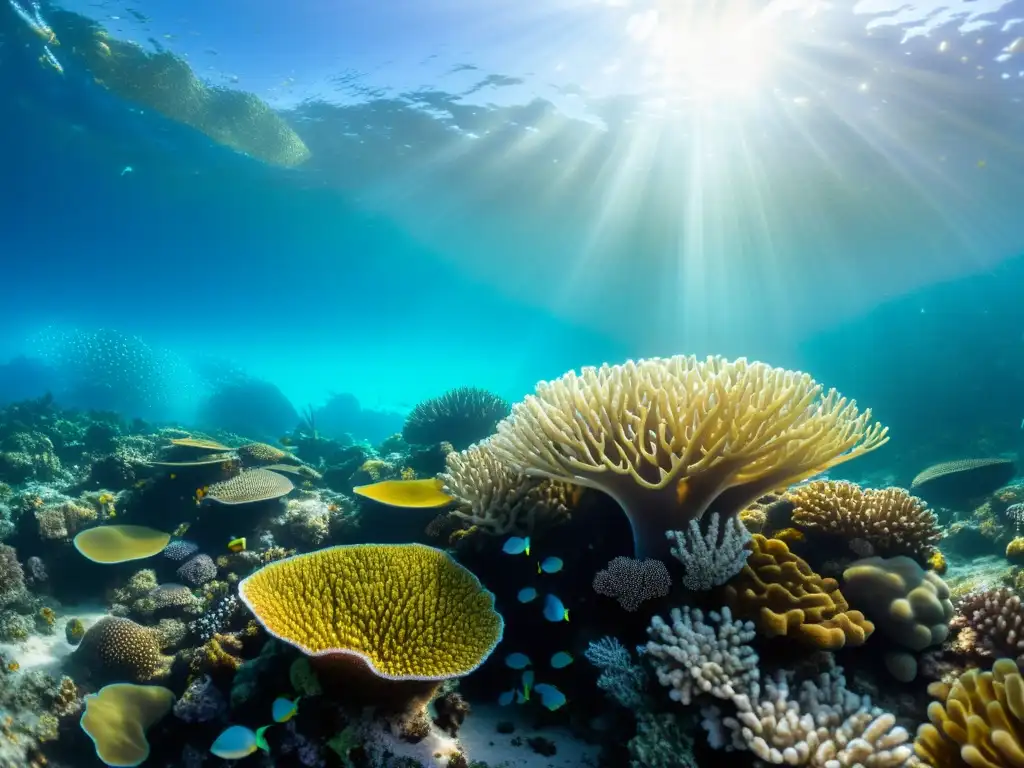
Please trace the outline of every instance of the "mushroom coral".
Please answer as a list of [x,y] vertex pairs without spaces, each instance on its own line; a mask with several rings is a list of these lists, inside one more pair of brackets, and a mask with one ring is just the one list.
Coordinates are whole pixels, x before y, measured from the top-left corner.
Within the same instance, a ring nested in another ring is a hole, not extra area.
[[887,441],[887,430],[832,389],[827,392],[808,375],[741,359],[732,362],[719,357],[674,356],[572,371],[551,382],[539,382],[535,393],[516,405],[487,443],[497,456],[519,471],[592,487],[613,496],[628,516],[634,532],[634,554],[638,559],[666,553],[665,531],[686,529],[690,520],[698,520],[711,508],[725,515],[734,514],[768,491],[782,488],[879,447]]

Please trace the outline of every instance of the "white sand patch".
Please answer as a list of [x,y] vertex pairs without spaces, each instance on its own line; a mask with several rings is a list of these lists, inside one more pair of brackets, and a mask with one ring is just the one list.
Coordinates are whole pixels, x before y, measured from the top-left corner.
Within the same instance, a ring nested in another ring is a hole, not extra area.
[[66,625],[70,619],[77,618],[83,621],[86,629],[108,613],[101,605],[63,606],[55,625],[55,633],[51,635],[33,635],[23,642],[13,643],[0,643],[0,656],[9,661],[17,661],[22,671],[42,670],[56,677],[61,676],[61,669],[65,660],[75,647],[68,643],[66,637]]
[[[563,727],[533,728],[531,714],[521,707],[472,704],[472,710],[459,730],[459,740],[469,761],[483,761],[493,768],[583,768],[587,766],[597,766],[600,747],[579,740]],[[537,753],[528,745],[528,739],[539,736],[555,744],[556,754],[549,757]],[[516,729],[510,734],[499,733],[497,729],[498,722],[512,722]]]

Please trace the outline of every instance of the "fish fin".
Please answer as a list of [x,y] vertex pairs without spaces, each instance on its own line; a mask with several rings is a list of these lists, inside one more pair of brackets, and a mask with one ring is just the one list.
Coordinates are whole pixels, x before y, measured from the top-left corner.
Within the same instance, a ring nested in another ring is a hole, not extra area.
[[564,612],[564,620],[569,623],[569,609],[565,609]]
[[256,731],[256,745],[258,749],[261,749],[269,754],[270,750],[264,734],[268,728],[272,727],[272,724],[260,727]]
[[542,569],[540,563],[538,563],[537,566],[537,573],[540,574],[542,573]]

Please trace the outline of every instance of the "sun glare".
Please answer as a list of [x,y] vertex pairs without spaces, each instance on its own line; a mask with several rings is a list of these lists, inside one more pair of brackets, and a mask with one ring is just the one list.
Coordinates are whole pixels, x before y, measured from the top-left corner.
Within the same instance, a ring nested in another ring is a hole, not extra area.
[[774,29],[771,19],[764,14],[752,11],[744,4],[709,3],[700,10],[694,5],[681,3],[672,10],[652,9],[634,14],[627,23],[627,34],[641,50],[647,79],[662,88],[676,92],[682,99],[707,100],[742,97],[756,92],[767,80],[775,58]]

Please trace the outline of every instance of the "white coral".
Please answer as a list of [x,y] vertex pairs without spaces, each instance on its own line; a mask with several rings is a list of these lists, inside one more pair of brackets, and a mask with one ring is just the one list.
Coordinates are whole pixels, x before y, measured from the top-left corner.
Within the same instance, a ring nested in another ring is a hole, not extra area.
[[702,535],[698,520],[690,520],[688,531],[666,531],[666,537],[674,541],[676,546],[670,550],[671,554],[685,566],[685,573],[681,581],[685,587],[694,591],[707,591],[726,582],[743,568],[750,553],[746,546],[752,535],[736,516],[730,516],[727,520],[719,543],[720,518],[716,511],[708,516],[708,530]]
[[646,647],[646,656],[651,660],[659,682],[670,689],[669,697],[687,705],[698,695],[706,693],[721,699],[730,699],[742,694],[757,695],[759,675],[757,654],[749,645],[756,633],[754,624],[733,619],[729,608],[707,614],[707,622],[702,611],[686,607],[670,611],[671,625],[655,615],[647,632],[651,638]]

